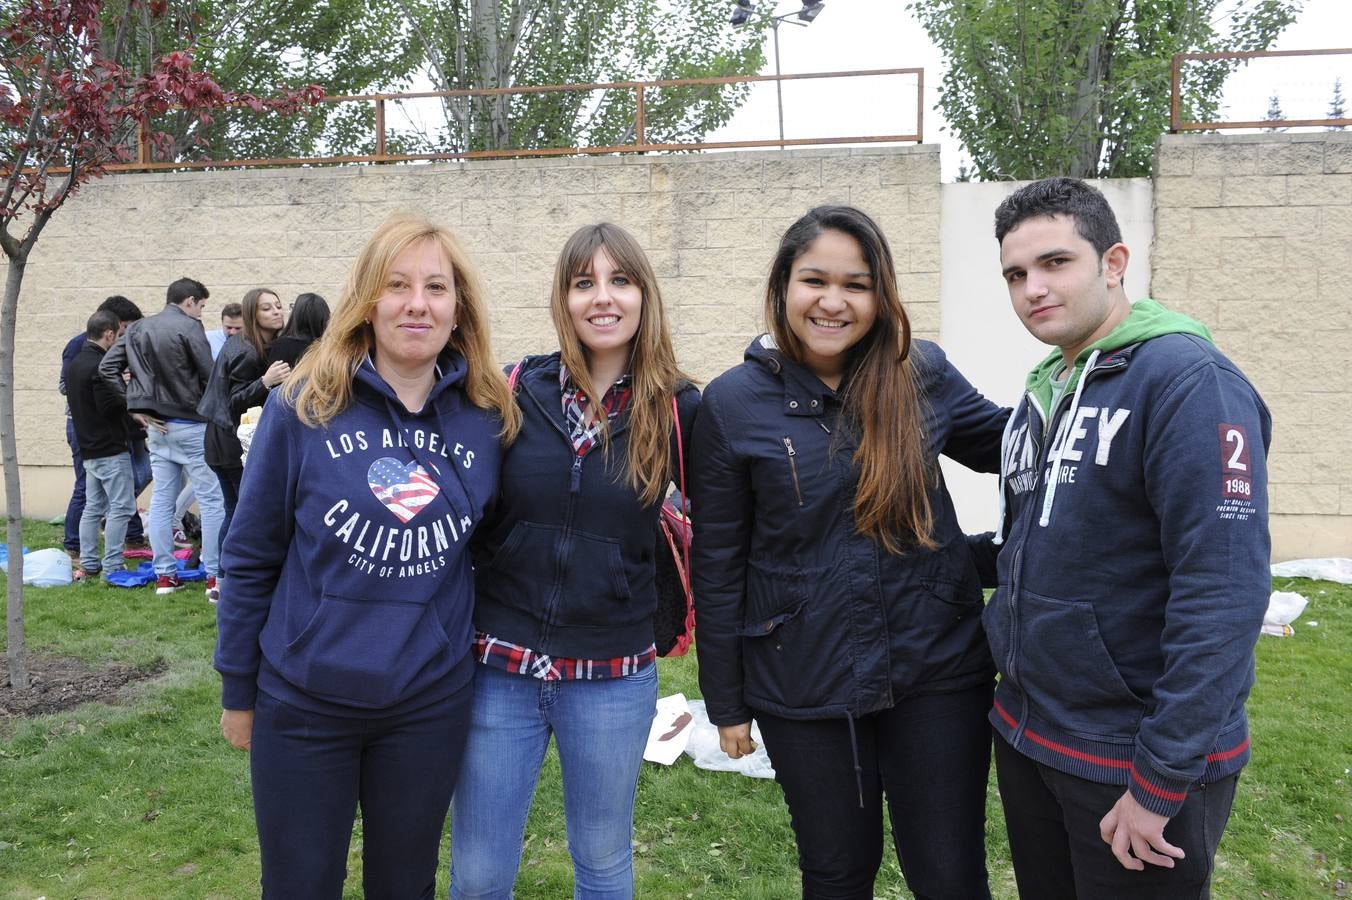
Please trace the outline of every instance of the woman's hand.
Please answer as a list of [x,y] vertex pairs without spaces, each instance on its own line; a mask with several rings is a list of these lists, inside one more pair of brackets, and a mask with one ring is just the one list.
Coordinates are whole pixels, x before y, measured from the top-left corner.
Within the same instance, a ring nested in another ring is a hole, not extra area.
[[281,383],[289,374],[291,370],[290,364],[283,360],[279,360],[272,363],[261,377],[261,381],[265,387],[270,389]]
[[254,716],[254,710],[234,710],[224,709],[221,718],[221,731],[226,740],[233,746],[240,750],[249,751],[251,746],[251,739]]
[[718,725],[720,747],[731,759],[737,759],[755,752],[757,746],[751,737],[751,722],[732,725]]

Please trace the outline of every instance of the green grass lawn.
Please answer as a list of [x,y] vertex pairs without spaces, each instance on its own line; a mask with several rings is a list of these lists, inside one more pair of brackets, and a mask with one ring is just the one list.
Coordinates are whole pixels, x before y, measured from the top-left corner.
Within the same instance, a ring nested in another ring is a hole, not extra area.
[[[256,897],[258,864],[245,755],[228,747],[218,734],[218,681],[209,663],[214,640],[214,612],[197,589],[157,598],[149,588],[134,591],[79,585],[27,591],[29,648],[102,662],[166,663],[163,675],[127,690],[117,705],[89,704],[73,711],[16,722],[0,720],[0,898]],[[1302,592],[1311,601],[1292,639],[1262,638],[1258,654],[1259,681],[1249,706],[1254,730],[1254,760],[1242,776],[1234,813],[1219,852],[1214,896],[1221,898],[1343,897],[1352,878],[1352,774],[1352,588],[1326,583],[1282,579],[1275,587]],[[798,893],[793,838],[776,784],[699,770],[685,757],[669,768],[645,764],[638,794],[636,841],[637,895],[658,898],[790,898]],[[551,753],[530,819],[517,897],[551,899],[572,896],[557,764]],[[988,804],[988,858],[996,897],[1016,896],[993,779]],[[662,692],[699,696],[692,657],[660,662]],[[908,897],[895,858],[888,851],[875,893],[882,898]],[[30,522],[26,543],[31,547],[60,546],[57,528]],[[360,897],[359,833],[353,843],[347,895]],[[446,896],[444,865],[438,895]]]

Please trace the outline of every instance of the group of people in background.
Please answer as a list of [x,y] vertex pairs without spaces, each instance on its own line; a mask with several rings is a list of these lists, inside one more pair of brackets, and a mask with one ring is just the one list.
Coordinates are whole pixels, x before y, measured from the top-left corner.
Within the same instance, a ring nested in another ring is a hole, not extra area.
[[[1269,583],[1265,460],[1272,424],[1260,396],[1197,322],[1125,293],[1129,253],[1105,198],[1083,182],[1058,177],[1023,187],[995,212],[997,248],[1015,315],[1051,351],[1012,410],[982,397],[934,343],[913,338],[887,237],[866,213],[844,205],[813,208],[787,229],[768,267],[764,334],[751,338],[744,360],[699,391],[678,364],[658,279],[637,239],[611,223],[581,227],[561,249],[548,292],[558,349],[500,365],[489,347],[488,301],[468,253],[449,230],[418,216],[393,216],[360,250],[328,327],[292,328],[324,302],[299,297],[287,326],[276,294],[250,290],[214,365],[198,321],[207,290],[189,279],[171,285],[165,312],[144,321],[113,308],[92,317],[82,359],[101,411],[126,403],[148,430],[156,487],[149,530],[160,570],[181,467],[189,469],[201,508],[208,575],[220,571],[205,545],[225,529],[215,665],[222,677],[222,734],[249,754],[265,896],[341,897],[355,810],[362,810],[365,897],[433,897],[444,820],[451,811],[450,893],[456,900],[511,897],[538,776],[551,738],[557,747],[577,898],[633,896],[632,828],[640,764],[656,701],[654,543],[659,509],[672,486],[688,478],[700,689],[729,756],[753,753],[756,720],[790,812],[805,898],[870,898],[882,859],[885,809],[903,876],[916,898],[988,898],[984,799],[993,749],[1019,893],[1033,898],[1203,897],[1250,742],[1244,710]],[[1000,520],[994,533],[964,535],[937,462],[940,455],[1000,478]],[[105,515],[104,450],[127,455],[120,431],[84,452],[89,510]],[[264,404],[244,467],[235,433],[242,410]],[[279,348],[323,332],[308,353],[281,357]]]
[[[291,363],[322,334],[329,315],[326,302],[318,294],[304,293],[295,300],[289,322],[278,295],[260,287],[221,310],[222,329],[206,333],[200,320],[210,292],[201,282],[183,277],[168,286],[164,310],[148,318],[127,297],[108,297],[88,321],[85,333],[72,338],[63,354],[60,386],[68,401],[67,435],[76,471],[76,483],[66,515],[66,548],[80,561],[77,577],[94,583],[124,568],[124,542],[144,545],[148,531],[158,594],[171,594],[183,586],[175,551],[190,546],[182,522],[194,499],[200,511],[200,562],[205,571],[206,598],[213,603],[219,599],[219,553],[238,495],[241,449],[236,434],[244,410],[260,404],[289,371]],[[154,481],[148,522],[144,529],[135,500]],[[104,539],[103,553],[98,552],[101,526]]]

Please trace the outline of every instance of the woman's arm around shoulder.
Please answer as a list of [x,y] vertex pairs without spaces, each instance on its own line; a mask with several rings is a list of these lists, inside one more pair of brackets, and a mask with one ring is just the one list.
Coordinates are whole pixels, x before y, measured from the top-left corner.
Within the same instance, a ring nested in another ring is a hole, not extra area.
[[915,350],[922,389],[937,421],[947,420],[948,430],[941,452],[975,472],[998,473],[1001,442],[1005,425],[1011,413],[1009,408],[1000,406],[983,396],[949,360],[944,352],[938,345],[928,341],[915,341]]

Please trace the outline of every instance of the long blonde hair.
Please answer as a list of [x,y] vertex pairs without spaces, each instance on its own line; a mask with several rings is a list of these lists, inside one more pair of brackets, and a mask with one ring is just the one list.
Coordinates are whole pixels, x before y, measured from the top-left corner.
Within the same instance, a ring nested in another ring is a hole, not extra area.
[[[624,229],[608,222],[582,227],[569,238],[558,258],[551,294],[551,311],[561,350],[561,360],[580,390],[596,403],[602,396],[591,383],[586,351],[576,333],[568,309],[568,295],[572,278],[591,269],[595,252],[602,248],[616,268],[625,273],[639,289],[642,297],[639,325],[630,348],[630,371],[633,376],[633,397],[628,407],[630,434],[626,471],[628,481],[646,506],[662,500],[672,476],[670,438],[675,423],[671,399],[676,388],[691,381],[677,366],[659,287],[649,260],[637,241]],[[601,423],[603,441],[608,440],[609,432],[603,416]]]
[[772,265],[766,293],[765,318],[780,350],[800,365],[805,359],[803,344],[789,326],[786,303],[792,264],[827,230],[838,231],[856,240],[870,270],[878,312],[871,331],[848,351],[846,386],[842,401],[844,415],[860,429],[861,438],[853,459],[860,473],[853,511],[857,530],[880,543],[890,553],[901,553],[910,540],[922,547],[933,550],[933,513],[926,490],[937,481],[934,467],[926,460],[925,408],[911,354],[911,330],[896,281],[892,254],[884,235],[875,222],[862,211],[848,206],[817,206],[787,229]]
[[325,425],[351,404],[354,375],[375,344],[369,316],[384,291],[388,273],[395,259],[406,249],[425,241],[434,241],[452,265],[456,295],[456,328],[451,333],[446,346],[462,355],[467,363],[465,391],[470,402],[480,408],[496,410],[502,420],[501,439],[506,443],[514,438],[520,426],[520,412],[491,353],[487,312],[479,277],[462,247],[449,230],[415,214],[397,214],[385,220],[361,249],[345,284],[328,328],[314,346],[303,356],[284,387],[283,398],[294,406],[300,421],[310,427]]

